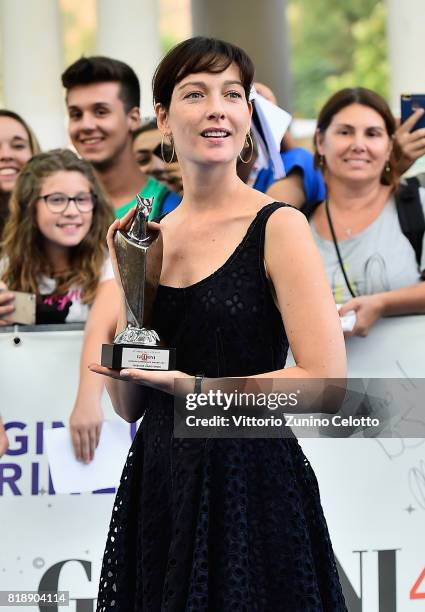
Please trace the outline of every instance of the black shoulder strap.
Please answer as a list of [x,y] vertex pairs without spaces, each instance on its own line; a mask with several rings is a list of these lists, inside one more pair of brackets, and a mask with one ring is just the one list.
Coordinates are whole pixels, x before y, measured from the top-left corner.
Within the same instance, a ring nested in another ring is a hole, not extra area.
[[309,207],[305,205],[307,204],[303,204],[303,205],[300,209],[300,210],[306,217],[309,222],[313,212],[316,210],[317,206],[321,203],[316,203]]
[[414,249],[418,266],[421,262],[423,237],[425,232],[425,219],[423,209],[420,198],[419,189],[420,183],[416,177],[410,177],[398,187],[394,194],[399,221],[403,233],[409,241]]
[[156,223],[160,223],[162,220],[164,218],[170,213],[168,212],[164,213],[162,213],[158,216],[157,216],[149,221],[152,221]]

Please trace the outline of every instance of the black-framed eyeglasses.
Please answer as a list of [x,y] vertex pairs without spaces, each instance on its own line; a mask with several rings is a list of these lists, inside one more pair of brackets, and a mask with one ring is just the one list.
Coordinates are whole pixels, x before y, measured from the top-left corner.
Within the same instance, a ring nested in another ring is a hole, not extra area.
[[64,213],[68,207],[70,202],[73,201],[80,213],[87,213],[93,210],[96,200],[95,194],[91,192],[80,192],[75,197],[71,197],[63,193],[54,193],[41,196],[39,198],[44,200],[49,210],[54,213]]

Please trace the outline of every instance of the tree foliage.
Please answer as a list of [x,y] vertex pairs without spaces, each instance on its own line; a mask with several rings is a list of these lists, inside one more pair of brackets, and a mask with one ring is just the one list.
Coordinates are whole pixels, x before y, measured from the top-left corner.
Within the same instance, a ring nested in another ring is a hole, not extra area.
[[388,91],[388,75],[385,8],[383,0],[294,0],[289,0],[288,17],[291,40],[291,58],[294,96],[293,105],[297,116],[314,117],[326,98],[342,87],[363,86],[373,89],[386,96]]

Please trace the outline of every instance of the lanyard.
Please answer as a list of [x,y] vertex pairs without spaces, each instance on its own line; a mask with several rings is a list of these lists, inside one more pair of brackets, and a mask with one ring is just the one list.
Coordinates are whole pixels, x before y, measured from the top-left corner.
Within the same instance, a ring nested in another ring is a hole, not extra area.
[[338,244],[333,224],[330,213],[329,206],[329,202],[327,197],[325,203],[325,207],[329,228],[330,229],[334,245],[337,255],[340,267],[347,287],[350,293],[353,298],[357,297],[355,292],[348,278]]

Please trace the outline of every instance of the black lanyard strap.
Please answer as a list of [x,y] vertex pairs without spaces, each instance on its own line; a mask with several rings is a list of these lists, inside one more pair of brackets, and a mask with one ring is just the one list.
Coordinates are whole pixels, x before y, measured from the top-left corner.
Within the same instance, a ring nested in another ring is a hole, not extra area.
[[338,244],[333,224],[330,213],[329,206],[329,202],[327,197],[325,203],[325,207],[329,228],[330,229],[334,245],[337,255],[340,267],[347,287],[350,293],[353,298],[357,297],[348,278]]

